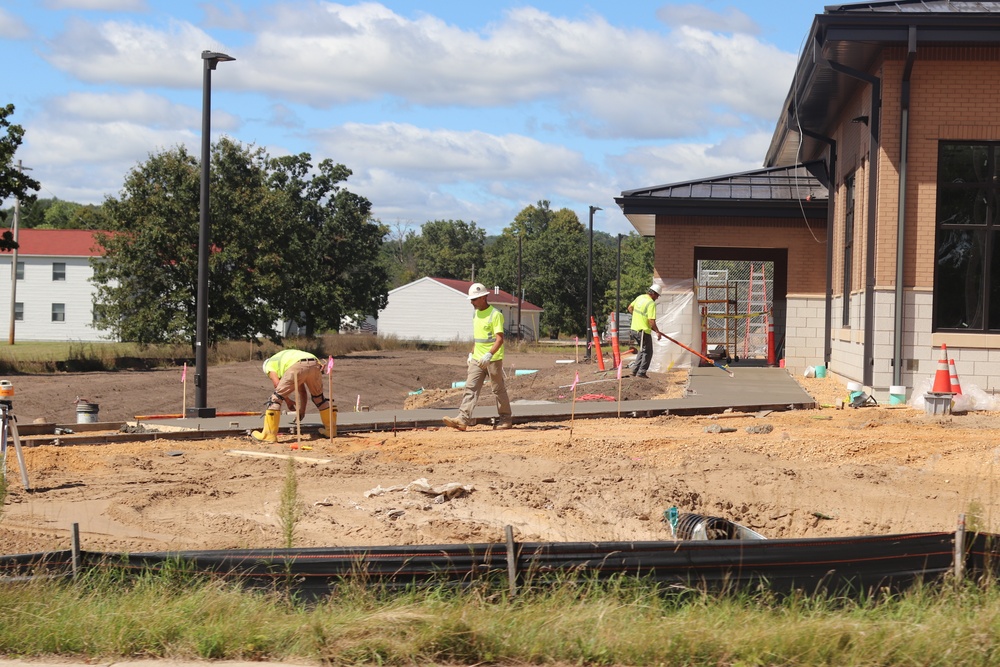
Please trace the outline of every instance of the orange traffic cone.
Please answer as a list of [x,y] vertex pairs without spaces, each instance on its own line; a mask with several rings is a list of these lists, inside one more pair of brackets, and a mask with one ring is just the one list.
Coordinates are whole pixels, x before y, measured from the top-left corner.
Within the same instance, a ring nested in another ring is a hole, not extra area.
[[962,391],[959,379],[957,373],[955,363],[953,359],[949,359],[950,373],[950,392],[958,395],[962,395]]
[[942,343],[941,348],[941,357],[939,361],[932,388],[930,393],[937,393],[948,394],[952,393],[949,366],[949,362],[947,354],[946,345]]

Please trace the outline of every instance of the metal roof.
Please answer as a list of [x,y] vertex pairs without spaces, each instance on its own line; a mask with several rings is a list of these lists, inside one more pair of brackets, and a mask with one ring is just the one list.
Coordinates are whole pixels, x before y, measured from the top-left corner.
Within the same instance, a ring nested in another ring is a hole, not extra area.
[[751,213],[755,217],[800,217],[805,213],[811,218],[825,218],[828,195],[825,165],[821,160],[805,164],[768,168],[709,178],[623,191],[616,200],[623,212],[640,234],[651,237],[655,232],[655,216],[714,216],[729,217]]
[[831,63],[869,74],[884,48],[896,46],[909,47],[911,31],[917,51],[923,46],[988,46],[1000,44],[1000,2],[953,0],[898,0],[894,1],[853,3],[827,6],[824,13],[815,17],[796,68],[794,77],[779,118],[764,162],[765,166],[786,165],[814,159],[821,155],[827,145],[809,134],[829,135],[833,131],[832,125],[849,99],[866,83],[852,76],[837,72]]

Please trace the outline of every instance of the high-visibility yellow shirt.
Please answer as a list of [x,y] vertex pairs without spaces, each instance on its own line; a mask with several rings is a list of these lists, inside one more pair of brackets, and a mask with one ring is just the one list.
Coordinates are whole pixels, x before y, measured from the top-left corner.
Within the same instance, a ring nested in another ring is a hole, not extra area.
[[[474,343],[474,357],[478,359],[491,350],[496,340],[496,335],[504,333],[504,318],[502,313],[491,305],[484,309],[475,311],[473,323]],[[502,345],[493,355],[491,360],[502,360],[504,355],[504,346]]]
[[656,308],[655,301],[646,293],[639,296],[630,304],[632,308],[631,330],[646,333],[651,333],[652,331],[649,321],[656,319]]
[[314,359],[318,358],[310,353],[293,349],[287,349],[279,352],[269,358],[263,367],[265,373],[275,372],[279,378],[283,377],[290,366],[300,361]]

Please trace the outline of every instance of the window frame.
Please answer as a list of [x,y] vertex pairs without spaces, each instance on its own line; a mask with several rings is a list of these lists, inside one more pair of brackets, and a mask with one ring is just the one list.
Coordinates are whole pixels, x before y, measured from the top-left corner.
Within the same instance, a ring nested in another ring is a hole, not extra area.
[[51,322],[66,322],[66,303],[57,303],[53,302],[51,305]]

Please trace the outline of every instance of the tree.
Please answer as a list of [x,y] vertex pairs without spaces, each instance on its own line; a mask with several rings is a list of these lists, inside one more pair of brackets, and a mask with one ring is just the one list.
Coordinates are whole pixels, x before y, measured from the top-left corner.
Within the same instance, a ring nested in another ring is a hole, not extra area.
[[0,127],[6,131],[0,137],[0,200],[4,200],[10,197],[16,197],[24,203],[33,200],[34,196],[29,191],[38,191],[41,186],[37,181],[24,173],[14,162],[14,156],[23,140],[24,132],[23,128],[10,122],[9,118],[13,115],[15,108],[13,104],[9,104],[4,107],[0,107]]
[[461,220],[437,220],[424,223],[417,241],[417,265],[419,275],[466,280],[471,280],[477,268],[481,269],[485,262],[484,246],[486,237],[485,230],[478,228],[475,222],[467,223]]
[[282,235],[289,261],[294,260],[294,267],[286,267],[285,275],[288,285],[274,298],[283,316],[304,326],[309,337],[319,330],[338,329],[344,316],[357,318],[376,314],[387,302],[388,271],[381,260],[382,243],[389,229],[371,217],[371,202],[340,186],[353,173],[347,167],[326,159],[318,164],[318,173],[307,179],[312,167],[309,153],[273,159],[270,185],[284,196],[284,217],[287,228]]
[[415,231],[409,228],[398,220],[389,230],[383,240],[380,253],[380,261],[388,276],[390,290],[409,283],[420,277],[417,267],[417,253],[416,248],[418,237]]
[[[106,319],[106,327],[118,338],[143,344],[189,341],[195,343],[199,232],[200,166],[183,146],[151,156],[128,174],[120,197],[106,200],[109,234],[99,235],[106,254],[94,261],[96,298]],[[211,247],[209,255],[209,317],[207,337],[209,344],[221,339],[255,340],[259,334],[278,342],[274,326],[280,312],[273,302],[284,286],[282,274],[288,267],[274,258],[272,232],[282,230],[281,199],[267,187],[266,156],[262,150],[244,147],[224,138],[211,148]]]
[[[511,292],[516,292],[518,269],[518,247],[517,236],[521,235],[521,283],[525,299],[544,308],[541,320],[542,334],[556,337],[564,332],[586,337],[588,331],[586,321],[587,269],[589,246],[588,231],[574,212],[565,208],[552,212],[548,201],[543,200],[522,210],[515,219],[488,248],[487,262],[482,274],[482,283],[499,285]],[[609,272],[608,251],[606,244],[598,243],[595,233],[592,293],[596,300],[603,294],[614,269]],[[601,312],[595,306],[594,313]]]

